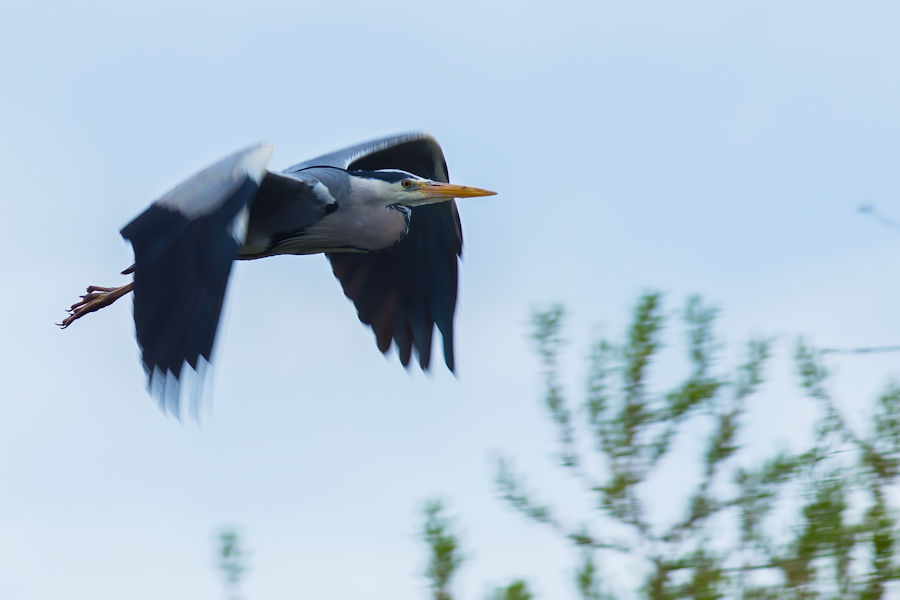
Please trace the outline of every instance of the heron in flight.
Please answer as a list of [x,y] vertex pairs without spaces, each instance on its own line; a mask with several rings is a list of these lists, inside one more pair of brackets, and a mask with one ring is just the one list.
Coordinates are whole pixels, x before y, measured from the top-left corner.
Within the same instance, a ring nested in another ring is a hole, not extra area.
[[133,246],[135,263],[122,273],[133,275],[133,281],[120,287],[90,286],[59,326],[64,327],[133,291],[136,335],[150,392],[164,409],[180,416],[181,379],[186,364],[201,376],[212,356],[215,337],[232,262],[286,254],[326,254],[346,296],[355,304],[360,321],[373,329],[378,349],[385,354],[394,343],[401,363],[407,367],[414,351],[423,370],[429,369],[434,326],[442,333],[444,362],[454,371],[453,320],[457,296],[458,258],[461,254],[462,232],[454,198],[494,195],[493,191],[450,183],[441,146],[429,134],[411,133],[377,139],[300,163],[278,173],[266,170],[273,146],[265,143],[245,149],[201,171],[158,199],[120,231]]

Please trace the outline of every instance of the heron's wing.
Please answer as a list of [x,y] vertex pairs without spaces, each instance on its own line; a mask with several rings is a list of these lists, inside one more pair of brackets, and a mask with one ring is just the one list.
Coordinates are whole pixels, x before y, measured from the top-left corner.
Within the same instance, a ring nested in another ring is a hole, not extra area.
[[457,294],[458,257],[461,253],[458,216],[453,208],[444,203],[413,208],[408,235],[391,249],[366,254],[334,253],[328,255],[334,273],[341,283],[345,294],[356,306],[360,321],[372,327],[378,347],[383,352],[387,352],[393,339],[401,362],[405,367],[409,364],[411,350],[415,349],[421,369],[427,370],[430,364],[433,328],[436,324],[443,337],[444,360],[449,370],[454,371],[453,323]]
[[[374,170],[388,168],[401,169],[431,179],[440,180],[425,173],[436,174],[441,173],[446,176],[446,166],[441,148],[433,137],[423,132],[410,132],[381,138],[369,141],[299,163],[285,170],[289,173],[315,166],[328,166],[351,170]],[[419,171],[403,166],[412,165],[421,167]]]
[[239,253],[242,259],[257,258],[278,253],[281,244],[303,234],[307,228],[321,220],[325,216],[338,208],[337,204],[326,187],[315,177],[303,172],[288,174],[277,174],[269,172],[262,180],[259,191],[250,208],[249,219],[245,242]]
[[245,235],[250,205],[259,189],[272,148],[270,144],[261,144],[230,156],[193,176],[160,198],[121,230],[123,237],[132,243],[135,255],[134,276],[134,317],[136,332],[150,391],[164,407],[179,415],[180,389],[179,380],[185,362],[196,371],[210,361],[216,331],[232,263]]
[[[366,254],[334,253],[328,255],[335,275],[341,282],[345,295],[354,302],[360,320],[373,328],[379,349],[386,353],[394,341],[402,364],[407,367],[413,348],[423,369],[429,368],[434,325],[442,332],[445,364],[454,371],[453,324],[457,295],[458,258],[462,248],[462,233],[455,201],[412,208],[408,234],[390,249]],[[426,134],[412,133],[371,141],[303,163],[289,170],[318,165],[339,167],[351,170],[401,169],[432,180],[449,182],[448,173],[442,150],[436,141]]]

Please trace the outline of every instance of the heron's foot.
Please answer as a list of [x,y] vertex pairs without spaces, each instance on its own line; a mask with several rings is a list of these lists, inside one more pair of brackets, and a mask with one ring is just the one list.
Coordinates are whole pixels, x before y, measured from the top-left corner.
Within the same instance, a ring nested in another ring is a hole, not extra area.
[[110,305],[120,298],[133,290],[133,283],[119,287],[88,286],[85,294],[81,296],[81,300],[73,304],[67,311],[69,314],[62,322],[57,324],[60,328],[64,329],[76,320],[85,315]]

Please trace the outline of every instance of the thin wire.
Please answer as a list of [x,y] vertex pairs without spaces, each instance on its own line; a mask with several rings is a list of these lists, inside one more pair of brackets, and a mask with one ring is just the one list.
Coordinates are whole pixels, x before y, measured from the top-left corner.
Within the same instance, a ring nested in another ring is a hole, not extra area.
[[[852,348],[827,348],[818,350],[820,354],[868,354],[881,353],[900,352],[900,345],[895,345],[891,346],[864,347]],[[900,223],[883,214],[873,204],[863,204],[858,207],[857,212],[861,214],[867,215],[879,223],[889,228],[900,231]]]
[[900,223],[882,213],[873,204],[863,204],[858,207],[857,212],[869,216],[877,222],[889,228],[900,231]]
[[822,354],[864,354],[877,353],[900,352],[900,345],[896,345],[894,346],[866,347],[854,348],[847,348],[843,349],[837,348],[826,348],[819,351]]

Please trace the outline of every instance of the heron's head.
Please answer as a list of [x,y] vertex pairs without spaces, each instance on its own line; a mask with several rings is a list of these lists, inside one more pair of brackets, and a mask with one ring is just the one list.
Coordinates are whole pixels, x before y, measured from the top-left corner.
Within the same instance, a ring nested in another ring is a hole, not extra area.
[[411,207],[442,202],[457,198],[495,195],[496,192],[484,189],[434,181],[401,170],[388,169],[373,171],[361,171],[353,174],[365,181],[365,185],[371,189],[386,205],[401,205]]

